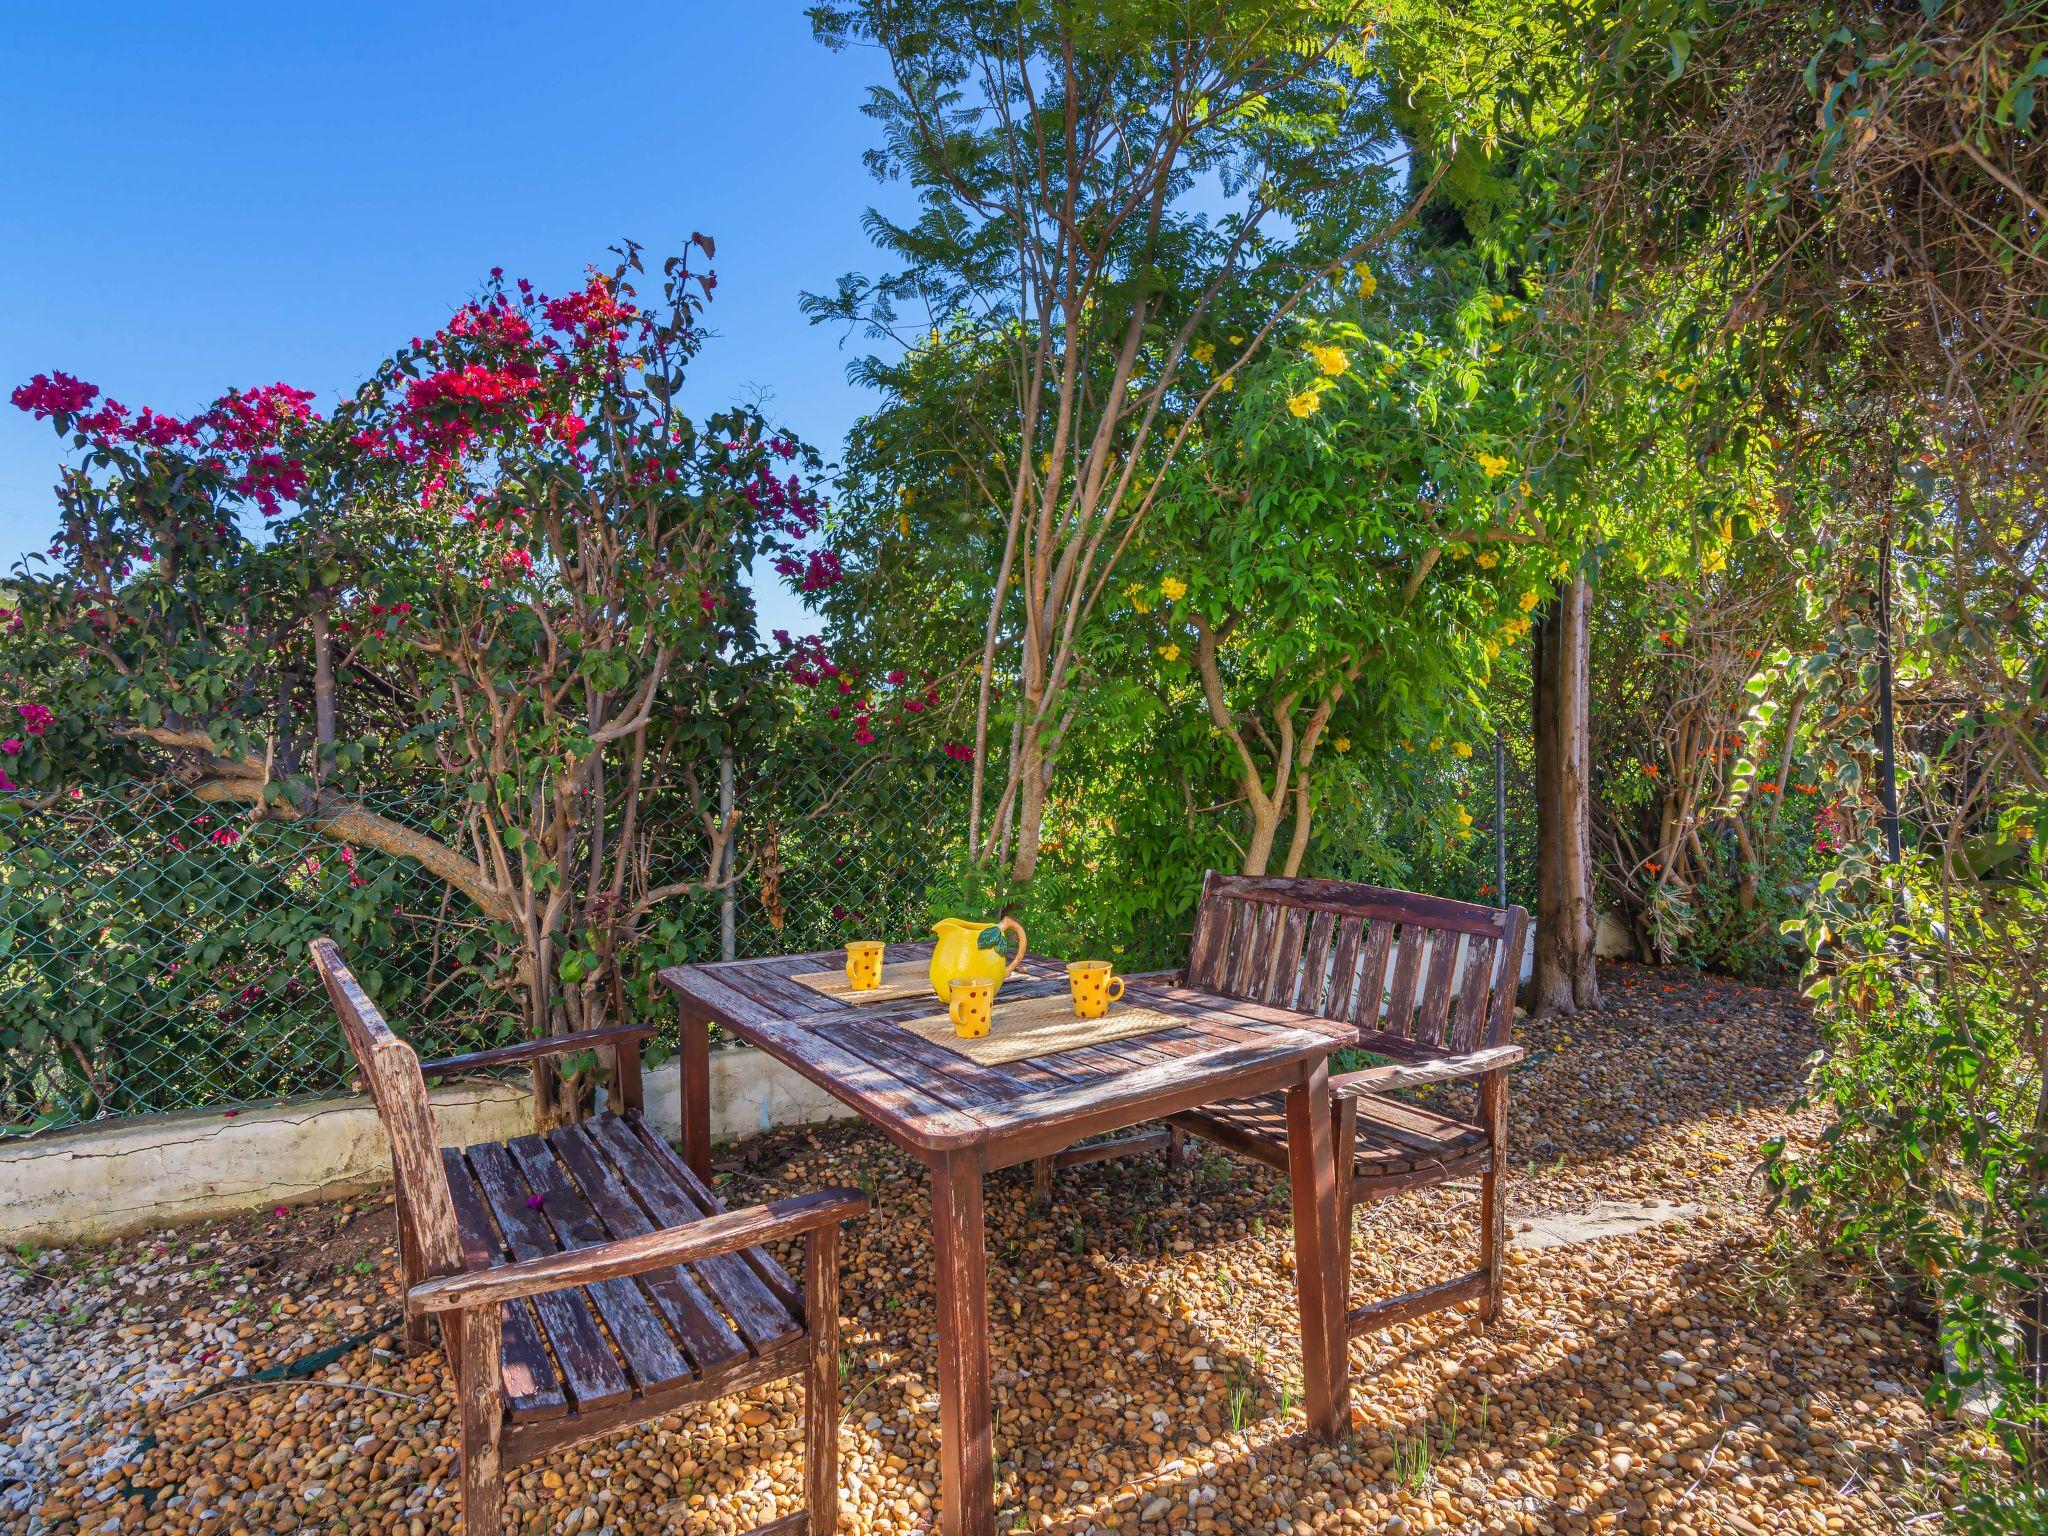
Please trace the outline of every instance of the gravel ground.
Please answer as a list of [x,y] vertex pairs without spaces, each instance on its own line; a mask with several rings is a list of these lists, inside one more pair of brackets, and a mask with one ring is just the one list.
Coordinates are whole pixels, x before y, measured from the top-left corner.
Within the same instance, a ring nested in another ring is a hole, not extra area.
[[[1677,1201],[1693,1214],[1627,1236],[1514,1252],[1506,1317],[1485,1333],[1456,1315],[1428,1319],[1352,1346],[1353,1439],[1333,1450],[1303,1435],[1285,1186],[1265,1172],[1212,1151],[1172,1178],[1149,1157],[1061,1174],[1052,1211],[1033,1210],[1024,1170],[995,1176],[988,1197],[1001,1526],[1015,1531],[1752,1533],[1929,1530],[1969,1438],[1922,1407],[1933,1341],[1853,1285],[1773,1245],[1754,1168],[1769,1135],[1811,1135],[1790,1107],[1813,1031],[1786,992],[1611,966],[1600,1013],[1524,1030],[1532,1054],[1513,1086],[1514,1227],[1619,1201]],[[17,1257],[0,1290],[0,1529],[31,1533],[457,1531],[448,1378],[439,1352],[408,1361],[394,1354],[391,1213],[376,1200],[186,1227],[103,1248]],[[895,1533],[932,1527],[937,1474],[927,1202],[920,1172],[871,1133],[838,1127],[788,1132],[725,1150],[729,1200],[842,1182],[866,1185],[878,1207],[846,1244],[843,1485],[848,1530]],[[794,1507],[800,1473],[799,1396],[791,1383],[515,1471],[509,1513],[526,1532],[740,1531]],[[1352,1283],[1356,1300],[1422,1284],[1470,1267],[1477,1188],[1457,1185],[1361,1210]],[[244,1378],[340,1346],[333,1361],[283,1383]]]

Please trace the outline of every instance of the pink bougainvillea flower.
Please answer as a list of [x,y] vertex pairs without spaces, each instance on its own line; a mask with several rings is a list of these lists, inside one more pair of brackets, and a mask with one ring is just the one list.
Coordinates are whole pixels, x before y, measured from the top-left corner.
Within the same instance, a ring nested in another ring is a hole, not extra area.
[[53,714],[48,707],[38,703],[28,703],[17,706],[17,712],[24,724],[24,728],[29,736],[38,736],[43,735],[54,720]]
[[77,415],[101,393],[98,388],[59,370],[48,375],[39,374],[12,392],[11,401],[17,408],[31,412],[40,420],[58,413]]
[[531,1209],[539,1210],[544,1207],[544,1197],[538,1194],[527,1196],[526,1204]]
[[9,756],[20,756],[24,749],[24,743],[18,738],[11,738],[4,740],[0,740],[0,753]]

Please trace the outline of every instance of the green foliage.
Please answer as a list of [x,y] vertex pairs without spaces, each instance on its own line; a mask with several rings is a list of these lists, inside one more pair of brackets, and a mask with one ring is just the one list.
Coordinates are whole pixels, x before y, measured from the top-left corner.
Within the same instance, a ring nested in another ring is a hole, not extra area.
[[1952,1410],[1966,1394],[1988,1388],[2000,1395],[1991,1430],[2026,1478],[2017,1489],[1995,1472],[1979,1481],[1967,1530],[2021,1514],[2034,1500],[2048,1406],[2033,1365],[2043,1275],[2048,1272],[2048,1153],[2039,1134],[2041,934],[2048,929],[2048,899],[2037,863],[2029,879],[1956,903],[1930,860],[1916,856],[1875,883],[1868,898],[1806,919],[1809,940],[1825,944],[1832,963],[1811,989],[1829,1038],[1811,1088],[1834,1112],[1817,1148],[1774,1145],[1769,1171],[1783,1206],[1823,1242],[1863,1263],[1901,1292],[1930,1294],[1957,1369],[1933,1383],[1930,1396]]

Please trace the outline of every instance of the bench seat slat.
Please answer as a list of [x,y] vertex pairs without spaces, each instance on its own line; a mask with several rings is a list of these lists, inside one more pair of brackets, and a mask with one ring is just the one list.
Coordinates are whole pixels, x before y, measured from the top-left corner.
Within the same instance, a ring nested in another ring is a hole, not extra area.
[[[700,1290],[685,1268],[668,1268],[639,1277],[701,1372],[709,1373],[747,1356],[746,1346]],[[615,1237],[638,1236],[658,1229],[629,1193],[628,1182],[602,1152],[587,1123],[558,1130],[549,1135],[550,1146],[576,1179]]]
[[[1403,1173],[1455,1161],[1485,1146],[1486,1136],[1480,1127],[1378,1095],[1359,1095],[1355,1174],[1360,1177]],[[1284,1096],[1277,1093],[1212,1105],[1174,1118],[1174,1123],[1199,1134],[1216,1132],[1225,1144],[1242,1147],[1249,1142],[1273,1154],[1273,1161],[1285,1165],[1287,1141]]]
[[[503,1377],[510,1414],[516,1420],[556,1417],[567,1411],[567,1400],[527,1301],[506,1302],[503,1308]],[[452,1198],[466,1269],[473,1271],[493,1268],[507,1261],[504,1244],[460,1150],[443,1148],[440,1155]]]
[[[695,1374],[685,1356],[668,1334],[658,1312],[633,1277],[615,1277],[581,1288],[606,1326],[631,1381],[642,1390],[689,1379]],[[542,1137],[528,1134],[506,1143],[507,1150],[533,1192],[542,1198],[541,1214],[552,1224],[559,1252],[595,1248],[624,1233],[609,1233]]]
[[[601,1331],[582,1290],[543,1293],[535,1298],[536,1308],[565,1385],[578,1410],[625,1402],[631,1395],[630,1384]],[[540,1257],[560,1251],[550,1227],[526,1202],[530,1193],[503,1145],[485,1144],[467,1148],[466,1157],[516,1260]]]
[[[664,1226],[681,1225],[722,1211],[722,1204],[706,1190],[699,1196],[690,1186],[703,1189],[666,1144],[639,1122],[606,1117],[591,1122],[592,1133],[613,1159],[636,1200]],[[750,1349],[758,1353],[802,1332],[802,1317],[771,1291],[741,1253],[722,1255],[688,1267],[703,1293],[725,1311]]]

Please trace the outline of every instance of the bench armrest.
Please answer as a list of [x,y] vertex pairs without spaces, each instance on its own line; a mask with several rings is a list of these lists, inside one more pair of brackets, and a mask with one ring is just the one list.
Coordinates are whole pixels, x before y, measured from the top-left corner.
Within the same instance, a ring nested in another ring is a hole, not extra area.
[[1157,983],[1172,986],[1182,985],[1183,971],[1181,967],[1128,975],[1123,978],[1127,985],[1142,983]]
[[1406,1087],[1479,1075],[1506,1068],[1522,1060],[1526,1053],[1522,1046],[1510,1044],[1486,1048],[1468,1054],[1415,1063],[1395,1063],[1367,1068],[1331,1078],[1331,1088],[1338,1093],[1359,1093]]
[[489,1269],[431,1279],[409,1289],[405,1307],[413,1316],[485,1305],[708,1259],[733,1251],[835,1225],[865,1215],[871,1202],[859,1189],[832,1189],[710,1216],[683,1225],[589,1247],[542,1256]]
[[420,1072],[426,1077],[473,1071],[648,1038],[655,1033],[653,1025],[611,1025],[600,1029],[549,1037],[421,1063]]

